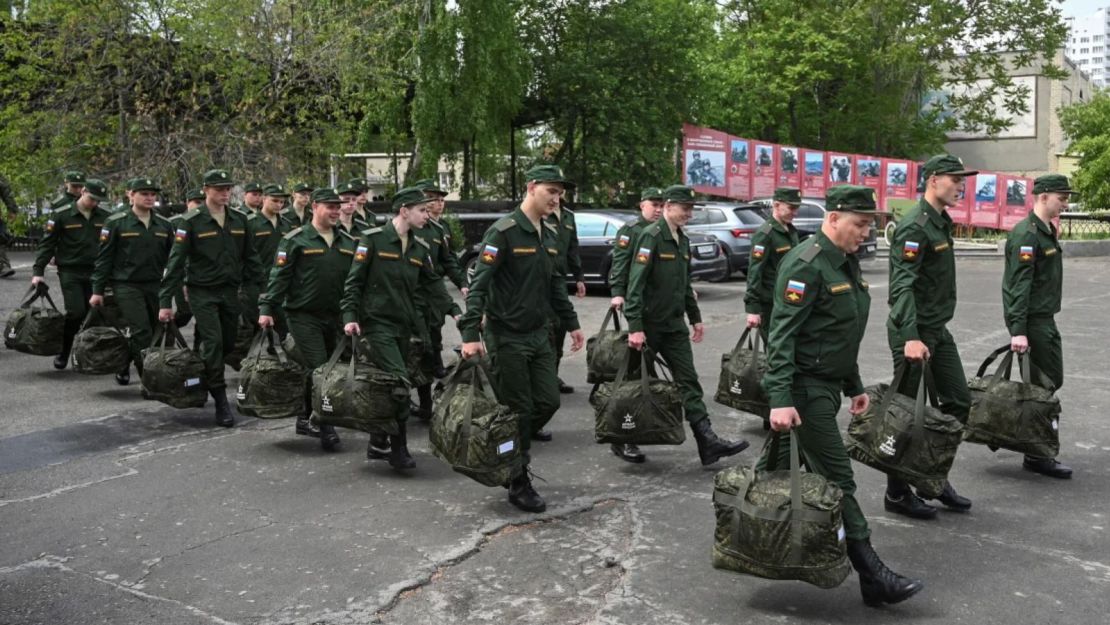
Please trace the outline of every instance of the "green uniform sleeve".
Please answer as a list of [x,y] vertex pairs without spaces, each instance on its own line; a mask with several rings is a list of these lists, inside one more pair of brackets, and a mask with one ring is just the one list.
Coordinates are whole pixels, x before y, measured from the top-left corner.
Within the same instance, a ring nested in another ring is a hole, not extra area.
[[[92,285],[92,293],[96,295],[103,295],[105,287],[112,274],[119,236],[119,229],[115,223],[109,222],[102,226],[101,240],[91,279]],[[103,230],[107,230],[106,237]]]
[[49,220],[43,236],[38,245],[36,251],[35,261],[33,267],[33,276],[41,277],[44,276],[45,268],[55,255],[59,239],[64,228],[59,224],[54,224],[53,219]]
[[355,258],[351,264],[344,286],[343,296],[341,302],[341,307],[344,324],[359,322],[359,318],[363,292],[374,256],[372,241],[368,235],[360,238],[357,245]]
[[928,237],[922,228],[915,223],[910,222],[896,229],[894,243],[890,250],[890,317],[893,323],[899,330],[904,340],[920,340],[917,324],[917,308],[915,299],[914,286],[919,276],[922,257],[929,245]]
[[276,308],[283,306],[295,271],[296,264],[299,260],[299,249],[292,240],[283,238],[279,243],[278,252],[273,266],[270,270],[265,293],[259,299],[259,315],[272,316]]
[[259,257],[257,250],[256,243],[253,231],[249,224],[246,224],[244,229],[247,239],[246,243],[243,247],[243,273],[242,280],[244,285],[254,285],[258,290],[264,282],[266,274]]
[[174,242],[171,248],[164,275],[159,292],[159,308],[172,308],[173,297],[180,293],[184,282],[185,269],[191,249],[192,226],[187,219],[180,219],[176,225],[174,235]]
[[567,265],[569,272],[574,278],[576,282],[584,282],[584,277],[579,248],[579,241],[576,228],[571,229],[570,239],[567,252]]
[[[1005,248],[1005,269],[1002,286],[1004,320],[1011,336],[1027,335],[1027,322],[1036,262],[1037,244],[1035,232],[1027,231],[1021,234],[1011,233]],[[1023,254],[1022,247],[1032,248]]]
[[569,299],[565,282],[565,277],[554,265],[550,282],[550,301],[552,310],[560,319],[564,328],[568,331],[579,330],[580,326],[577,315]]
[[[643,319],[645,287],[651,275],[657,253],[655,237],[651,236],[644,231],[640,235],[631,247],[633,256],[629,273],[629,281],[624,308],[625,315],[629,325],[629,332],[642,332],[644,328]],[[646,248],[648,252],[647,257],[641,253],[641,248]]]
[[[807,265],[799,263],[780,272],[776,283],[768,341],[768,370],[763,379],[764,388],[768,395],[771,408],[793,407],[792,387],[796,370],[795,355],[795,343],[797,334],[810,316],[820,290],[823,286],[820,282],[819,274]],[[799,301],[787,301],[784,295],[790,279],[804,284],[804,293]]]
[[609,282],[611,293],[614,297],[626,297],[629,271],[629,262],[631,257],[633,244],[630,226],[625,225],[618,230],[616,242],[613,248],[613,255],[609,277]]
[[439,265],[443,270],[443,274],[459,289],[466,287],[465,280],[465,275],[460,266],[457,257],[451,248],[450,239],[446,232],[441,235],[442,243],[439,247],[439,254],[440,258],[436,259]]
[[770,239],[769,235],[758,230],[752,237],[747,276],[747,284],[744,299],[746,312],[750,314],[764,314],[762,302],[772,299],[763,284],[763,273],[770,246]]
[[[479,327],[484,314],[494,277],[503,262],[504,255],[509,253],[506,237],[491,227],[485,234],[466,301],[466,310],[457,323],[463,342],[478,342],[481,338]],[[486,251],[487,246],[491,246],[499,250],[490,258]]]
[[691,280],[687,280],[685,294],[685,311],[691,325],[697,324],[702,322],[702,318],[700,312],[700,308],[695,297]]

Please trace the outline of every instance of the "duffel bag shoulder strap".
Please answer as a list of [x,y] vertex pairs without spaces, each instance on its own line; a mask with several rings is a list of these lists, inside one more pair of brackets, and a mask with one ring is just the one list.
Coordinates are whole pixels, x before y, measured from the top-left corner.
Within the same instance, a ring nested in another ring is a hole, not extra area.
[[35,292],[33,296],[25,302],[26,308],[31,308],[38,302],[38,308],[46,309],[46,305],[42,303],[45,301],[53,311],[60,312],[49,294],[49,287],[44,283],[38,286],[32,286],[31,289]]
[[45,284],[43,283],[40,289],[40,285],[32,285],[24,296],[22,301],[19,307],[25,309],[30,308],[35,301],[41,298],[44,293],[45,295]]
[[894,397],[897,393],[905,376],[909,366],[907,362],[903,361],[896,371],[894,378],[889,385],[887,391],[882,395],[878,413],[880,419],[886,414]]
[[[626,381],[631,360],[634,350],[630,348],[626,348],[624,356],[614,378],[614,388],[618,387],[622,382]],[[646,343],[641,349],[648,350]]]

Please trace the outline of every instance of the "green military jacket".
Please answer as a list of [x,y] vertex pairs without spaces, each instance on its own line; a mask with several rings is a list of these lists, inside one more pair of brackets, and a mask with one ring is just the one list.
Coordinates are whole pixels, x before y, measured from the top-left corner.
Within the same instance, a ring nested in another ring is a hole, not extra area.
[[429,254],[429,244],[413,232],[409,232],[407,248],[403,250],[400,237],[391,220],[382,226],[368,229],[361,233],[354,258],[346,278],[342,303],[343,323],[385,323],[402,328],[408,328],[412,334],[419,334],[423,327],[423,317],[418,315],[424,305],[419,287],[422,282],[438,279],[432,271]]
[[785,225],[770,217],[752,236],[750,258],[747,273],[747,285],[744,299],[746,312],[750,314],[771,314],[778,270],[782,258],[799,243],[797,231],[792,224]]
[[72,194],[67,191],[62,193],[59,197],[52,201],[50,205],[50,210],[56,210],[66,205],[77,201],[80,196]]
[[952,233],[952,221],[946,212],[939,212],[922,198],[897,225],[889,256],[890,278],[888,303],[890,307],[889,323],[899,332],[904,340],[920,340],[921,329],[939,329],[953,318],[956,305],[956,277]]
[[429,244],[429,257],[432,263],[432,270],[440,279],[422,286],[424,304],[434,307],[436,314],[449,312],[454,316],[462,313],[448,292],[441,277],[447,276],[457,288],[462,289],[465,285],[465,276],[459,265],[457,258],[450,248],[450,238],[445,226],[429,218],[425,226],[416,233]]
[[173,226],[169,220],[151,212],[149,226],[145,225],[130,209],[126,212],[114,214],[108,218],[100,232],[100,246],[92,278],[92,289],[94,294],[102,295],[108,283],[129,282],[157,283],[161,280],[173,242]]
[[574,212],[564,206],[559,210],[559,214],[553,213],[547,217],[546,221],[555,227],[557,235],[557,245],[556,270],[565,278],[568,274],[572,276],[576,282],[584,282],[583,272],[579,250],[579,245]]
[[1040,220],[1035,213],[1031,213],[1016,225],[1008,236],[1005,249],[1005,269],[1002,287],[1004,319],[1011,336],[1027,335],[1029,317],[1049,317],[1061,311],[1063,272],[1062,249],[1056,235],[1055,227]]
[[857,257],[839,250],[821,231],[786,254],[780,265],[768,336],[768,369],[763,381],[772,408],[793,407],[792,388],[798,375],[839,383],[847,396],[852,397],[864,392],[857,361],[859,348],[867,325],[870,303],[869,285],[862,277]]
[[689,318],[690,324],[701,323],[700,309],[694,296],[690,276],[690,256],[689,239],[681,228],[677,229],[678,241],[673,236],[664,218],[644,228],[635,244],[624,308],[630,332],[641,332],[647,326],[663,330],[685,330],[684,315]]
[[361,232],[371,227],[371,225],[365,221],[355,212],[352,219],[352,225],[349,229],[346,225],[344,225],[341,219],[336,221],[336,227],[349,235],[353,238],[357,240]]
[[636,219],[624,225],[618,230],[613,251],[612,262],[609,277],[609,283],[611,294],[615,297],[625,297],[627,292],[633,248],[642,230],[653,223],[640,216]]
[[361,211],[356,207],[354,215],[356,220],[366,225],[363,228],[368,228],[377,226],[378,216],[372,211],[365,209]]
[[539,231],[518,206],[513,212],[494,223],[484,235],[481,250],[466,302],[468,307],[457,323],[463,342],[480,341],[479,325],[485,315],[489,330],[526,333],[545,328],[552,313],[560,318],[567,329],[573,331],[580,328],[577,316],[567,294],[564,275],[557,271],[557,239],[555,226],[549,222],[543,224]]
[[91,273],[95,265],[99,249],[99,241],[100,231],[112,213],[98,206],[91,213],[88,219],[80,212],[75,202],[54,212],[46,223],[44,235],[37,248],[33,271],[34,276],[43,276],[46,267],[53,257],[59,271]]
[[312,222],[312,207],[311,203],[305,207],[303,219],[297,216],[296,211],[291,202],[288,208],[282,214],[282,219],[288,223],[290,229],[301,227]]
[[248,216],[247,223],[252,235],[253,243],[260,262],[263,269],[261,281],[264,289],[267,276],[266,269],[271,266],[274,261],[282,237],[293,229],[290,225],[279,216],[276,225],[259,212]]
[[340,314],[345,282],[355,255],[357,244],[354,238],[342,231],[335,229],[331,246],[310,222],[303,227],[292,230],[279,239],[279,246],[270,270],[267,292],[260,298],[260,314],[271,316],[278,307],[290,310],[335,315]]
[[173,298],[183,284],[200,287],[237,287],[243,284],[258,284],[263,270],[256,252],[246,215],[234,209],[225,208],[225,222],[222,228],[210,214],[207,206],[202,206],[185,214],[175,225],[174,240],[159,295],[161,308],[169,308]]

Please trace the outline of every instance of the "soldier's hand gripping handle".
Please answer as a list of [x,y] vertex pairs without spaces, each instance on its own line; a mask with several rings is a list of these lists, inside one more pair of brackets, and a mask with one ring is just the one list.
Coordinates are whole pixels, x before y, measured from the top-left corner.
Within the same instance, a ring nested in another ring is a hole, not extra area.
[[159,321],[163,323],[167,323],[173,320],[173,310],[170,308],[161,308],[158,313],[158,317]]
[[773,431],[780,432],[788,431],[793,428],[801,425],[801,419],[799,414],[794,407],[773,408],[770,413],[770,424]]
[[475,342],[466,342],[462,344],[462,356],[465,360],[475,356],[483,356],[486,352],[484,345],[480,340]]
[[905,342],[904,351],[904,356],[907,361],[914,363],[922,362],[928,360],[930,355],[929,350],[925,344],[919,340],[910,340]]
[[361,333],[360,325],[356,322],[347,323],[344,327],[344,331],[346,335],[351,336],[356,335],[360,335]]

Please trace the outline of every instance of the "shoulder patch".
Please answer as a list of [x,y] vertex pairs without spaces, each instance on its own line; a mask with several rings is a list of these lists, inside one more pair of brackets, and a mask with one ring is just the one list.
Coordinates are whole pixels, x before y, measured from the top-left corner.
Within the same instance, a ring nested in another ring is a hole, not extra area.
[[649,234],[652,236],[657,236],[661,233],[660,220],[655,222],[644,228],[643,233],[645,234]]
[[303,227],[297,227],[287,233],[283,237],[284,240],[290,240],[298,234],[302,232]]
[[926,213],[922,212],[914,221],[915,224],[919,226],[923,226],[927,224],[929,220],[929,216]]
[[799,254],[799,260],[808,264],[814,260],[819,255],[821,248],[814,243]]
[[516,222],[510,217],[506,217],[500,219],[493,224],[493,228],[500,232],[504,232],[516,226]]
[[803,301],[805,295],[806,283],[798,280],[789,279],[784,292],[784,300],[788,303],[797,305]]
[[1021,245],[1019,251],[1019,260],[1022,262],[1030,262],[1034,259],[1035,250],[1034,246],[1028,245]]

